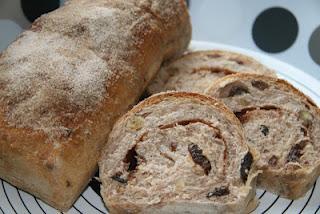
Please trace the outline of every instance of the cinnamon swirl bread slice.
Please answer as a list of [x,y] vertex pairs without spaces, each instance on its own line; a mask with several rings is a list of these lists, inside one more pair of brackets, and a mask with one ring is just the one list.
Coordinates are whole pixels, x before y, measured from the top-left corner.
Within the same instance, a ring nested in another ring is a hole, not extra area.
[[203,93],[211,83],[215,79],[238,72],[260,73],[270,75],[275,75],[274,71],[272,71],[252,58],[238,53],[219,50],[214,50],[210,51],[200,51],[190,52],[163,66],[154,80],[149,86],[147,90],[148,94],[154,94],[160,92],[168,91],[172,90],[177,91],[185,91]]
[[221,103],[211,98],[201,95],[183,92],[173,92],[152,96],[136,106],[117,122],[110,137],[99,164],[100,170],[100,178],[102,182],[102,196],[111,213],[245,213],[250,201],[254,201],[256,173],[254,166],[257,157],[247,146],[241,125],[235,116]]
[[294,199],[303,196],[316,180],[320,173],[320,112],[318,107],[307,97],[288,83],[286,81],[266,76],[250,74],[236,74],[221,79],[216,82],[208,89],[206,93],[211,96],[219,98],[228,106],[233,110],[242,123],[245,130],[249,144],[261,152],[261,158],[257,164],[258,168],[264,171],[258,177],[258,185],[272,192],[279,194],[284,197]]

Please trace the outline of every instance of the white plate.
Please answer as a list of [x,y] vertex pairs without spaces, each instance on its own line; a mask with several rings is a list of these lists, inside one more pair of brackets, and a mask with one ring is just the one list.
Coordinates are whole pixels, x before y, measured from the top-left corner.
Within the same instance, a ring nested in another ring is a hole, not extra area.
[[[219,44],[193,41],[190,49],[197,50],[220,49],[233,51],[245,54],[253,57],[269,67],[277,71],[279,77],[287,80],[309,96],[320,106],[320,82],[306,73],[292,66],[267,56],[251,51],[224,45]],[[281,198],[276,195],[260,190],[257,191],[260,203],[258,207],[253,213],[286,213],[290,214],[295,213],[320,213],[320,179],[307,194],[305,197],[298,200],[293,201]],[[58,212],[41,201],[30,195],[14,187],[3,181],[0,182],[0,214],[3,213],[7,214],[16,213],[49,213],[56,214]],[[68,213],[73,214],[86,213],[91,214],[108,213],[99,195],[93,190],[93,186],[89,186],[80,197]]]

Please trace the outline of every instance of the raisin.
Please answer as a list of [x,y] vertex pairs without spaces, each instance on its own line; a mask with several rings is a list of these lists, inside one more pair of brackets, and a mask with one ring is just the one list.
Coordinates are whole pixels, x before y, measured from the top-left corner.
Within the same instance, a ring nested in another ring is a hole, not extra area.
[[124,160],[124,162],[129,164],[127,171],[134,171],[136,168],[138,164],[137,156],[138,156],[137,152],[136,151],[136,146],[133,147],[133,148],[128,151],[126,156]]
[[173,142],[170,144],[171,150],[172,152],[176,152],[177,148],[177,143]]
[[247,111],[241,111],[237,112],[234,112],[235,115],[239,120],[242,124],[246,122],[247,118]]
[[269,159],[268,164],[272,166],[276,166],[278,161],[278,158],[274,155]]
[[287,162],[298,162],[300,158],[303,154],[302,151],[306,145],[307,141],[301,141],[301,142],[293,146],[290,151],[287,157]]
[[267,83],[266,83],[262,81],[257,80],[253,80],[251,83],[253,87],[254,87],[262,91],[270,87],[269,86]]
[[215,190],[211,192],[210,191],[207,195],[207,198],[210,198],[214,196],[221,197],[219,196],[224,196],[230,194],[229,187],[227,186],[222,186],[218,188],[213,189]]
[[188,145],[188,150],[194,162],[202,167],[206,175],[208,175],[211,169],[211,164],[207,157],[206,158],[203,154],[203,152],[198,146],[198,145],[192,143]]
[[241,164],[240,173],[242,179],[244,183],[247,181],[248,175],[251,168],[251,166],[253,162],[253,157],[251,153],[249,151],[242,160]]
[[123,178],[121,178],[121,175],[123,175],[119,172],[118,172],[110,178],[114,179],[112,180],[118,181],[118,182],[123,184],[127,184],[127,180]]
[[302,132],[304,136],[308,136],[308,132],[306,128],[302,127],[300,129],[301,133]]
[[235,86],[233,87],[232,87],[229,93],[229,97],[231,97],[241,95],[247,93],[249,93],[248,89],[244,87],[240,86]]
[[269,128],[267,126],[263,125],[260,126],[260,131],[262,132],[264,136],[267,136],[269,133]]
[[290,162],[298,162],[300,157],[302,156],[301,149],[302,151],[302,149],[299,144],[295,145],[291,148],[291,149],[288,155],[287,161]]

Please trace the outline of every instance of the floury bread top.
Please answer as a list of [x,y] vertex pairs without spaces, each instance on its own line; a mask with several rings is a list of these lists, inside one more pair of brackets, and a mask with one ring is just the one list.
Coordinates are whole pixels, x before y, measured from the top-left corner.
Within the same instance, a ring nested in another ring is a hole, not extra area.
[[116,119],[123,114],[136,102],[160,67],[163,61],[180,54],[187,49],[191,36],[191,25],[187,7],[183,0],[70,0],[63,7],[36,20],[30,29],[25,32],[0,55],[0,177],[10,183],[32,194],[58,209],[64,211],[70,207],[86,186],[97,168],[97,163],[101,150]]
[[[154,1],[90,1],[86,0],[76,1],[71,0],[63,8],[43,16],[34,23],[31,29],[25,32],[1,55],[0,62],[1,75],[0,80],[0,96],[4,117],[9,126],[29,129],[42,132],[52,138],[67,136],[76,128],[72,123],[78,123],[84,115],[97,109],[102,100],[108,98],[108,88],[122,76],[135,75],[136,71],[129,61],[145,57],[140,50],[145,39],[143,35],[147,36],[150,31],[157,31],[161,41],[161,31],[169,30],[179,22],[179,16],[184,13],[181,8],[176,6],[182,2],[177,0],[172,3],[167,1],[162,2]],[[135,81],[128,81],[127,84],[132,85]],[[136,51],[133,47],[140,47]],[[135,64],[143,63],[142,61]]]

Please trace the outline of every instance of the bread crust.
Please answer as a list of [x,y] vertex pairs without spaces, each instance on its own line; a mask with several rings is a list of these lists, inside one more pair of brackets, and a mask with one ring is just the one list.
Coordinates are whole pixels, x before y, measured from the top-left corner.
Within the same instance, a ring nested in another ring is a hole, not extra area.
[[[33,49],[43,41],[49,41],[44,48],[50,56],[57,44],[65,42],[79,48],[80,53],[89,53],[102,64],[107,66],[97,71],[105,70],[111,77],[102,83],[106,89],[101,99],[89,106],[71,106],[54,98],[68,90],[68,86],[46,96],[52,105],[48,111],[58,113],[52,118],[70,129],[66,133],[49,137],[54,132],[50,129],[31,128],[37,121],[28,123],[24,120],[11,122],[8,118],[9,110],[13,108],[10,104],[11,96],[6,92],[15,92],[7,87],[8,82],[1,80],[0,98],[2,102],[0,109],[0,177],[10,183],[34,195],[60,211],[67,211],[83,190],[96,170],[98,157],[115,120],[134,104],[158,69],[163,60],[170,58],[181,53],[187,48],[191,35],[191,27],[187,8],[183,0],[149,0],[145,1],[121,0],[69,0],[65,6],[36,20],[30,29],[22,34],[0,57],[0,68],[2,76],[12,73],[19,64],[37,66],[44,71],[50,69],[50,59],[40,65],[37,60],[31,61],[31,57],[43,57]],[[51,59],[58,61],[57,65],[71,62],[72,57],[81,62],[86,62],[86,58],[79,55],[68,56],[64,59]],[[114,29],[108,23],[119,25],[123,29],[127,30],[124,35],[105,35]],[[110,19],[102,19],[104,14],[109,17],[109,13],[123,14],[123,19],[116,20],[113,14]],[[42,85],[30,85],[31,89],[42,93],[41,89],[47,82],[39,80]],[[117,36],[129,40],[119,41],[119,50],[115,49],[114,42]],[[31,50],[19,49],[28,43],[33,44]],[[95,85],[89,84],[80,90],[88,91]],[[20,62],[16,55],[20,50],[24,57]],[[92,67],[83,66],[78,69],[85,69],[90,74]],[[66,111],[71,113],[72,117],[66,115]],[[67,54],[68,50],[61,54]]]
[[[291,92],[298,96],[307,102],[314,107],[317,107],[317,106],[313,100],[307,95],[302,92],[296,88],[287,81],[283,79],[280,79],[276,77],[258,74],[244,74],[240,73],[238,74],[233,74],[226,77],[221,78],[215,81],[205,92],[207,95],[207,97],[211,90],[212,91],[216,90],[224,85],[225,85],[238,79],[249,80],[247,79],[264,80],[274,82],[285,91]],[[320,112],[318,107],[318,109],[317,111]]]
[[[258,178],[258,186],[283,197],[294,200],[304,196],[318,178],[320,174],[320,160],[319,160],[310,165],[307,167],[302,167],[298,169],[286,169],[282,168],[276,169],[265,167],[261,169],[264,172],[260,174]],[[259,75],[255,74],[236,74],[217,80],[206,92],[207,95],[217,95],[219,89],[223,88],[227,85],[234,82],[250,80],[261,81],[265,82],[271,85],[275,85],[280,90],[287,92],[295,96],[295,99],[300,99],[302,104],[306,105],[315,115],[315,117],[320,118],[320,110],[310,97],[309,97],[297,89],[285,80],[280,79],[268,76]],[[320,143],[316,140],[314,144]],[[282,108],[283,106],[278,107]]]
[[125,127],[123,125],[134,115],[144,109],[166,100],[170,100],[189,99],[196,103],[200,103],[208,106],[212,106],[223,114],[229,120],[238,127],[239,134],[243,132],[242,127],[239,121],[230,111],[225,105],[212,98],[195,93],[181,92],[169,92],[157,94],[151,97],[138,104],[118,120],[113,128],[113,131],[109,140],[108,144],[106,144],[99,162],[100,178],[102,185],[101,193],[108,208],[111,213],[125,213],[130,211],[130,213],[246,213],[247,209],[254,208],[257,206],[255,198],[255,188],[256,182],[259,172],[255,167],[255,161],[259,158],[259,154],[253,149],[248,147],[245,142],[244,136],[241,136],[241,140],[242,146],[246,146],[253,156],[254,160],[247,181],[242,188],[246,195],[243,193],[238,201],[218,204],[197,202],[191,200],[185,201],[174,200],[170,203],[164,202],[157,203],[156,205],[152,204],[148,206],[147,202],[142,204],[125,201],[119,199],[115,200],[108,198],[109,193],[103,188],[108,186],[110,181],[107,170],[116,167],[113,160],[109,160],[108,157],[111,151],[116,151],[116,148],[125,149],[131,145],[123,145],[117,142],[113,141],[114,136],[117,136],[119,131]]

